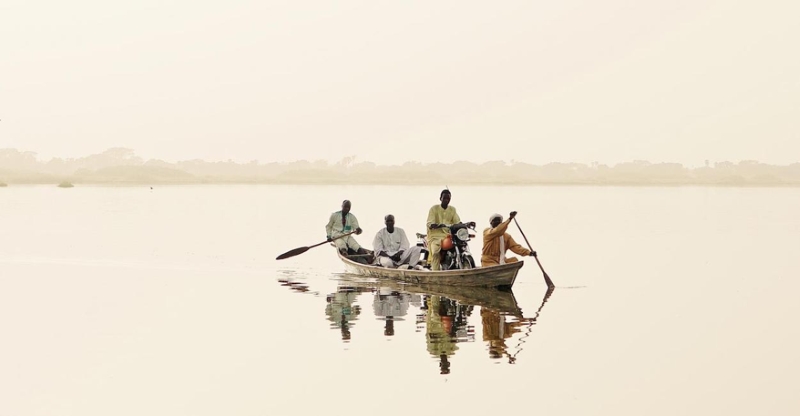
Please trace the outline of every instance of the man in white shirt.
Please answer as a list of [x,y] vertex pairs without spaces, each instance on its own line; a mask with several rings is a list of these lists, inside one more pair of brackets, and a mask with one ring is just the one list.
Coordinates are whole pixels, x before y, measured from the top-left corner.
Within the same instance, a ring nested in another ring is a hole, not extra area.
[[376,257],[376,264],[385,267],[395,268],[402,265],[407,265],[408,268],[423,269],[419,264],[422,248],[417,246],[410,246],[408,239],[403,229],[395,226],[395,217],[390,214],[385,216],[385,228],[380,230],[376,235],[373,242],[373,251]]

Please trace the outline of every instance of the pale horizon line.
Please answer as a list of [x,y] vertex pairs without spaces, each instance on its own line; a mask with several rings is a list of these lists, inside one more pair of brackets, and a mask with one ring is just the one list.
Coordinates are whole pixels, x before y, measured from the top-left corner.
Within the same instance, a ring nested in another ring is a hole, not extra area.
[[469,163],[479,165],[500,162],[510,165],[519,164],[535,166],[545,166],[549,164],[578,164],[590,166],[594,165],[603,166],[613,166],[631,163],[670,164],[678,164],[687,168],[703,168],[706,161],[711,165],[718,163],[733,163],[752,162],[777,167],[794,165],[800,163],[800,160],[784,164],[777,164],[762,162],[756,159],[744,158],[736,160],[703,158],[701,163],[694,165],[672,160],[661,160],[655,161],[644,159],[633,159],[625,161],[615,162],[591,161],[593,162],[569,161],[558,160],[541,163],[533,163],[512,159],[498,159],[480,162],[466,160],[426,162],[414,160],[406,160],[391,164],[380,163],[365,159],[360,159],[358,155],[353,155],[337,159],[318,159],[301,158],[290,160],[279,160],[263,161],[256,159],[248,161],[240,161],[229,158],[225,159],[210,160],[198,158],[191,158],[175,160],[170,160],[159,158],[147,158],[137,155],[135,149],[128,147],[114,146],[107,148],[103,151],[82,156],[74,157],[52,156],[48,158],[39,158],[39,152],[31,150],[20,150],[16,148],[0,148],[0,152],[7,151],[15,151],[21,154],[34,154],[36,163],[48,163],[55,160],[68,161],[74,161],[94,156],[100,156],[115,150],[123,150],[131,152],[133,156],[141,159],[142,163],[153,162],[164,162],[172,164],[199,161],[207,163],[230,163],[244,165],[252,164],[255,160],[258,165],[279,164],[289,164],[306,162],[311,163],[325,162],[331,166],[346,164],[372,163],[377,166],[393,167],[408,164],[432,165],[441,164]]

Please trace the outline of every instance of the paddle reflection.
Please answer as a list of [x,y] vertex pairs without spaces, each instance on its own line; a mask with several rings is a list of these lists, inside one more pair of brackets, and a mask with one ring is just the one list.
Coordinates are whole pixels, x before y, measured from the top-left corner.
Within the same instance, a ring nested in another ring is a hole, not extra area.
[[537,321],[544,306],[554,291],[555,287],[550,286],[546,292],[540,305],[536,312],[532,318],[525,318],[524,320],[528,322],[527,328],[525,334],[519,338],[519,342],[515,348],[516,350],[513,355],[508,355],[509,363],[514,364],[516,360],[516,356],[522,351],[522,347],[526,342],[531,333],[533,325],[535,325]]
[[[406,321],[412,306],[420,312],[416,316],[416,332],[424,332],[425,346],[432,359],[438,361],[439,374],[450,374],[456,353],[463,347],[462,343],[474,343],[476,339],[475,326],[480,318],[480,340],[491,360],[507,359],[508,364],[514,364],[527,342],[545,304],[553,293],[553,289],[548,290],[534,316],[526,319],[518,305],[513,292],[482,288],[402,284],[392,281],[364,281],[348,277],[339,279],[336,290],[326,296],[325,313],[331,329],[340,331],[342,342],[351,342],[353,328],[359,319],[363,319],[361,307],[357,304],[371,301],[374,318],[383,322],[382,337],[390,339],[396,335],[396,323]],[[297,293],[311,293],[306,284],[296,284],[283,278],[280,283]],[[400,328],[409,328],[407,324]]]

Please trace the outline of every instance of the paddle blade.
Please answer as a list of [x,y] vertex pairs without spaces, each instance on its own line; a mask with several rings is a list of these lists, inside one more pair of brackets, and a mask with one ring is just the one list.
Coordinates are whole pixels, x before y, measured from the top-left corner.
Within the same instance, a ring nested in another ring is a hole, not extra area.
[[540,260],[539,262],[538,256],[534,256],[534,258],[543,274],[544,279],[546,283],[549,288],[554,288],[555,286],[549,276],[545,271],[542,266]]
[[276,257],[276,260],[279,260],[289,258],[303,253],[309,250],[309,247],[301,247],[294,249],[280,255]]
[[547,273],[543,271],[544,278],[548,287],[548,288],[553,289],[555,286],[551,279]]

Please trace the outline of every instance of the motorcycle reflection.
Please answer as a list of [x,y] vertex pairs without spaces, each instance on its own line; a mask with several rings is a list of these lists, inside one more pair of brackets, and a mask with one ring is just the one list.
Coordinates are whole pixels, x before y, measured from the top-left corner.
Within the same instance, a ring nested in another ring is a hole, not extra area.
[[439,358],[440,374],[450,374],[450,364],[449,357],[455,354],[458,349],[457,342],[474,342],[474,327],[467,325],[467,317],[471,314],[473,306],[469,305],[462,305],[445,297],[433,295],[426,295],[423,307],[426,311],[425,316],[427,349],[430,354]]

